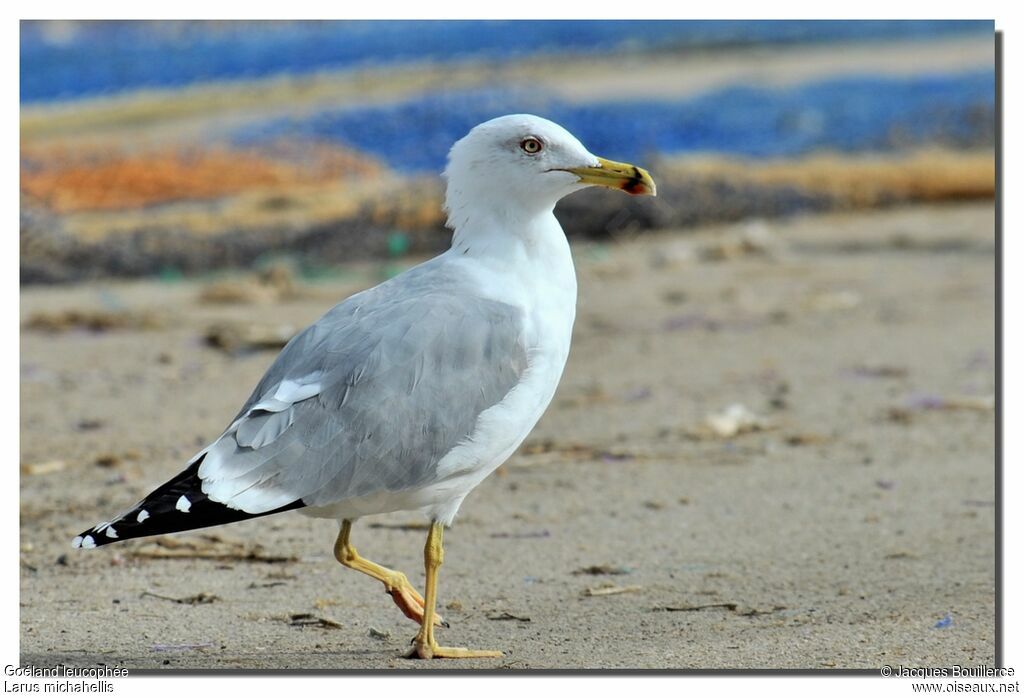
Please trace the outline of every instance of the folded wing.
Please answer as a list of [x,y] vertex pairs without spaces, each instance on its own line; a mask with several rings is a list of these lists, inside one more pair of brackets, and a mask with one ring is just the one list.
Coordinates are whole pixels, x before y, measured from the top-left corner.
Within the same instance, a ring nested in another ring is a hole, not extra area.
[[322,506],[353,497],[421,487],[437,479],[436,464],[449,451],[471,434],[479,414],[497,403],[516,385],[527,366],[520,312],[512,306],[481,297],[423,266],[403,276],[402,286],[387,283],[348,299],[292,340],[275,361],[227,431],[194,459],[205,495],[212,501],[253,514],[269,512],[301,500],[304,505]]

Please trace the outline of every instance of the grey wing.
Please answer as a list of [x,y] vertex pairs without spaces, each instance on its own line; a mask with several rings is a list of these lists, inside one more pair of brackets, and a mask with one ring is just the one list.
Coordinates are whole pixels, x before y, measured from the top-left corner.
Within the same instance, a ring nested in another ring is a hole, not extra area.
[[346,300],[291,341],[268,371],[230,427],[207,449],[198,473],[208,498],[250,513],[263,513],[299,500],[308,505],[321,506],[357,496],[419,487],[434,480],[438,460],[471,434],[479,414],[499,402],[516,385],[527,366],[520,311],[509,305],[463,293],[422,273],[397,284],[387,283]]

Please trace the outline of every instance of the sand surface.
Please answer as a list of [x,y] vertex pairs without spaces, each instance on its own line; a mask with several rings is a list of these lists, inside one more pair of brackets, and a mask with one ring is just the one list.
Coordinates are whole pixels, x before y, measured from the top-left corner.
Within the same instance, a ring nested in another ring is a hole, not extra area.
[[[994,220],[991,205],[904,209],[733,225],[574,248],[581,285],[573,353],[555,401],[519,454],[469,496],[447,537],[439,606],[452,627],[440,633],[442,643],[504,650],[504,659],[425,663],[400,659],[415,631],[373,580],[339,566],[330,555],[336,524],[291,513],[209,531],[223,538],[215,547],[197,531],[173,539],[227,552],[222,559],[150,558],[144,552],[177,550],[138,540],[93,551],[71,551],[70,537],[120,511],[170,475],[225,426],[271,360],[272,351],[230,357],[200,341],[208,326],[221,321],[306,324],[342,297],[371,282],[372,268],[358,267],[338,279],[304,287],[302,298],[245,305],[200,303],[202,283],[116,282],[22,291],[22,320],[57,310],[127,309],[164,325],[154,328],[49,333],[23,329],[21,352],[21,662],[122,665],[131,669],[800,668],[813,669],[994,663],[994,314]],[[423,533],[412,513],[359,521],[354,541],[365,556],[404,570],[421,585]],[[736,403],[754,416],[755,431],[720,437],[704,420]],[[241,559],[258,543],[274,562]]]

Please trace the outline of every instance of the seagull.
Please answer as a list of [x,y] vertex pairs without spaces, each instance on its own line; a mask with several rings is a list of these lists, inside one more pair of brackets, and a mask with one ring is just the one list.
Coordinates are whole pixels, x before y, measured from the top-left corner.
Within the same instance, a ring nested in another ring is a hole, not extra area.
[[[468,493],[511,456],[536,424],[553,397],[568,357],[578,289],[570,247],[553,211],[560,198],[591,185],[655,196],[655,183],[645,169],[593,156],[571,133],[555,123],[531,114],[501,116],[476,126],[451,148],[445,172],[447,226],[454,232],[449,250],[378,285],[345,299],[296,336],[283,349],[225,431],[190,460],[184,470],[117,517],[83,532],[71,545],[87,549],[133,538],[197,529],[288,511],[340,521],[333,554],[341,564],[380,581],[402,612],[421,626],[408,656],[421,659],[501,657],[503,653],[438,645],[434,626],[448,627],[436,612],[438,574],[443,558],[443,535]],[[352,526],[360,517],[398,511],[419,511],[430,520],[425,549],[425,596],[419,593],[404,574],[363,558],[351,542]]]

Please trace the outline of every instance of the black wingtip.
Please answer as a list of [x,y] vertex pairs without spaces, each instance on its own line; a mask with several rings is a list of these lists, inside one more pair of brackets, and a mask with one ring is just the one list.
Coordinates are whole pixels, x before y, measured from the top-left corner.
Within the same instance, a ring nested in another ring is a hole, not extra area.
[[153,491],[129,510],[114,519],[84,531],[73,539],[71,547],[89,549],[134,538],[199,529],[282,512],[303,507],[304,503],[300,499],[271,511],[254,514],[231,508],[223,504],[209,500],[202,491],[198,470],[203,460],[203,455],[185,470]]

